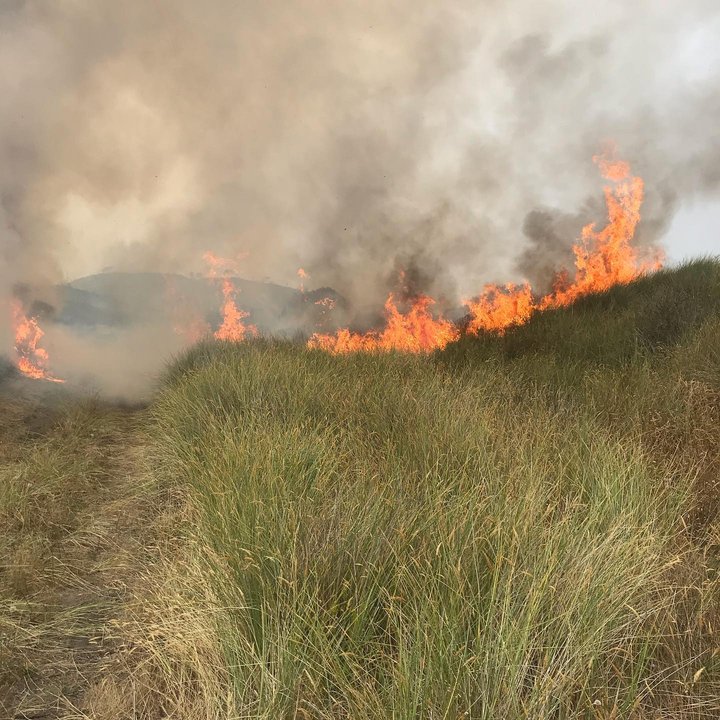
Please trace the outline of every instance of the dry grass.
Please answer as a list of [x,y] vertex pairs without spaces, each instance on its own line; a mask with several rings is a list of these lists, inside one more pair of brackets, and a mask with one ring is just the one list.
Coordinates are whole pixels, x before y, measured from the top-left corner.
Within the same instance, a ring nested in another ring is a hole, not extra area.
[[126,599],[143,555],[148,534],[144,528],[153,504],[153,492],[136,473],[137,457],[143,443],[138,416],[89,400],[81,401],[59,394],[22,398],[23,385],[20,392],[3,398],[0,516],[5,532],[0,543],[2,589],[0,593],[0,708],[8,717],[31,718],[72,717],[81,711],[87,687],[100,672],[107,657],[117,651],[117,642],[107,631]]
[[720,561],[720,265],[705,263],[591,299],[566,312],[549,314],[505,337],[464,341],[433,358],[386,356],[331,357],[287,343],[204,344],[173,364],[148,416],[85,403],[8,402],[0,424],[0,518],[8,531],[0,541],[3,589],[0,598],[0,706],[9,717],[177,720],[415,718],[602,720],[697,720],[720,717]]

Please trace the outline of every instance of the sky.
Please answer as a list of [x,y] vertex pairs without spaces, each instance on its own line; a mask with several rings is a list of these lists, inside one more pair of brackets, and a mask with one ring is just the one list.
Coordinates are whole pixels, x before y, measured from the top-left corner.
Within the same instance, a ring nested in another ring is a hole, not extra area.
[[720,201],[707,201],[681,208],[674,218],[671,225],[662,241],[667,253],[668,261],[674,263],[685,261],[693,258],[707,256],[720,256]]

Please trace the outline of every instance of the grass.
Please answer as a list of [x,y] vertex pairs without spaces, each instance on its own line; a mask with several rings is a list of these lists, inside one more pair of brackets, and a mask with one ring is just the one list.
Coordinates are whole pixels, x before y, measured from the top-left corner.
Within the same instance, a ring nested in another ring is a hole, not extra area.
[[[131,413],[86,403],[23,406],[8,402],[0,428],[2,551],[0,694],[6,708],[36,714],[49,689],[66,702],[52,717],[211,720],[248,718],[545,720],[694,719],[720,717],[720,522],[720,263],[708,260],[659,274],[535,318],[501,337],[464,338],[429,358],[387,354],[335,357],[289,342],[201,343],[169,366],[149,411]],[[101,650],[83,664],[68,648],[74,639],[96,642]],[[63,668],[48,682],[41,679],[50,666]],[[45,694],[27,694],[37,684]]]
[[130,457],[138,441],[138,419],[134,414],[93,400],[74,398],[63,389],[46,388],[15,380],[2,398],[3,414],[0,423],[0,520],[3,530],[0,540],[0,710],[3,717],[86,717],[79,706],[88,686],[97,681],[105,658],[115,651],[114,639],[108,637],[108,622],[118,615],[127,593],[129,557],[142,554],[130,539],[143,537],[136,524],[143,522],[144,506],[153,494],[137,480],[122,477],[131,467]]
[[720,358],[720,266],[708,260],[588,299],[567,310],[544,314],[502,338],[467,338],[431,358],[384,355],[329,356],[288,343],[203,344],[186,353],[168,371],[154,406],[154,464],[156,475],[185,489],[192,514],[188,541],[195,549],[193,564],[206,590],[195,612],[202,618],[210,612],[225,666],[212,680],[225,689],[207,710],[207,717],[280,718],[711,718],[720,714],[717,557]]

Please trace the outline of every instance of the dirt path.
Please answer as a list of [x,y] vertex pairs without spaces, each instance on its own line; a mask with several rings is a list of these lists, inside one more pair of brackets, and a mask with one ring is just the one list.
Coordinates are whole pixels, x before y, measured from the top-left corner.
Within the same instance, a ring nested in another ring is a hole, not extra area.
[[0,470],[3,489],[0,498],[0,519],[7,531],[0,547],[2,553],[0,609],[0,716],[17,719],[87,718],[92,694],[119,645],[114,632],[146,552],[154,512],[143,464],[145,445],[144,412],[54,398],[12,400],[5,396],[0,402],[3,419],[0,429]]

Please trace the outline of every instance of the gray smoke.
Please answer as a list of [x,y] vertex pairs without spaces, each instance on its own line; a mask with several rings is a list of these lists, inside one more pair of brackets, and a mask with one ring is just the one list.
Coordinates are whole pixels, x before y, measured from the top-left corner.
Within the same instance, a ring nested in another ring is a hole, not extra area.
[[[18,281],[47,286],[104,269],[191,273],[201,269],[204,250],[231,257],[247,253],[240,270],[246,278],[295,284],[298,266],[310,271],[312,285],[333,287],[348,297],[359,315],[377,312],[400,267],[409,268],[417,288],[456,302],[479,291],[485,282],[527,278],[542,286],[557,265],[573,261],[568,251],[582,224],[602,216],[602,181],[590,158],[611,140],[647,183],[639,243],[659,242],[677,208],[690,199],[716,193],[720,184],[720,103],[716,43],[720,14],[716,0],[610,1],[592,8],[559,0],[502,2],[390,0],[133,0],[1,1],[0,8],[0,214],[3,268],[0,272],[0,294],[7,296]],[[150,355],[159,356],[148,335],[144,342]],[[63,337],[63,351],[70,354],[73,342]]]

